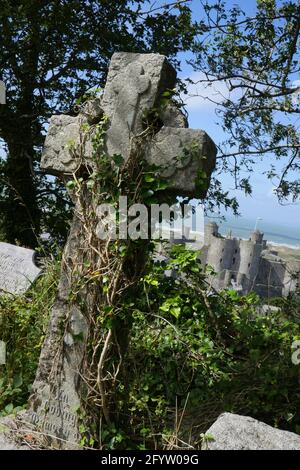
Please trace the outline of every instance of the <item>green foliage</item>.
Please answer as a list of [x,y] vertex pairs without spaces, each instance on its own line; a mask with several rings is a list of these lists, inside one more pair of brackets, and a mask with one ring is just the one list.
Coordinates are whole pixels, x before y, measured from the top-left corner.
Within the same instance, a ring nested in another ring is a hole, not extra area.
[[[203,14],[197,28],[198,40],[193,43],[192,48],[195,54],[192,64],[199,77],[198,82],[208,89],[220,90],[211,94],[211,100],[215,101],[217,113],[226,136],[224,141],[218,143],[219,149],[218,170],[220,175],[225,171],[232,175],[236,188],[243,190],[247,194],[251,194],[252,190],[250,177],[258,161],[265,160],[265,175],[272,181],[279,199],[298,200],[300,191],[299,171],[300,167],[299,154],[299,135],[298,116],[300,111],[299,86],[299,68],[300,8],[298,0],[284,1],[257,0],[255,13],[247,14],[242,4],[229,7],[228,2],[220,1],[203,2]],[[222,193],[217,177],[213,180],[210,190],[210,203],[215,206],[215,202],[237,210],[236,200],[227,193]]]
[[300,323],[300,299],[299,290],[294,293],[290,293],[288,297],[287,298],[283,297],[280,297],[272,299],[271,303],[275,306],[279,307],[283,313],[291,318],[292,318],[299,323]]
[[[300,422],[298,404],[300,397],[300,368],[291,363],[291,346],[293,341],[300,338],[299,324],[284,315],[271,313],[263,317],[257,315],[256,310],[260,300],[253,294],[240,298],[235,291],[226,291],[219,293],[206,293],[207,286],[195,253],[176,245],[169,262],[151,264],[148,274],[141,280],[140,291],[133,304],[129,304],[127,315],[131,315],[132,325],[128,349],[125,357],[126,371],[124,381],[118,387],[121,429],[126,428],[127,441],[120,443],[121,447],[141,445],[161,448],[174,433],[197,447],[202,434],[223,410],[252,416],[275,426],[297,432]],[[176,408],[179,417],[185,411],[179,430],[175,429]],[[177,272],[180,277],[165,277],[165,270]]]
[[0,365],[0,416],[16,411],[25,405],[30,392],[30,388],[35,376],[38,361],[48,322],[50,310],[54,302],[59,273],[60,263],[56,262],[52,264],[48,263],[46,272],[37,280],[35,285],[26,294],[14,298],[10,296],[0,296],[0,339],[6,343],[7,355],[5,365]]
[[[300,368],[291,362],[291,346],[294,340],[300,339],[299,322],[288,316],[289,299],[285,300],[285,313],[271,313],[265,316],[257,316],[256,309],[260,302],[254,293],[241,298],[235,291],[225,291],[218,294],[209,289],[197,253],[175,245],[169,255],[169,260],[162,262],[149,261],[146,272],[140,280],[134,295],[131,291],[124,294],[122,310],[114,321],[115,326],[125,318],[130,324],[129,338],[115,389],[115,408],[111,414],[112,421],[109,425],[103,423],[100,438],[95,423],[89,426],[82,422],[80,429],[82,433],[82,444],[110,449],[142,449],[167,447],[176,437],[197,447],[203,439],[203,433],[221,412],[228,411],[248,415],[284,429],[298,432],[300,424],[299,404],[300,394]],[[0,297],[0,309],[2,321],[1,338],[8,343],[8,361],[6,366],[1,366],[0,414],[6,414],[25,405],[33,379],[50,309],[54,299],[59,265],[49,266],[48,274],[40,279],[27,295],[13,300]],[[107,319],[114,310],[106,308]]]

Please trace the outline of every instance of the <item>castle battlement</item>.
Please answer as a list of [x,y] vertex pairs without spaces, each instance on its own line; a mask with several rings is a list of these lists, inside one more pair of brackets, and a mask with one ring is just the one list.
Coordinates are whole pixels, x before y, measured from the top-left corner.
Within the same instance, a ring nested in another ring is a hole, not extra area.
[[279,257],[274,251],[269,249],[263,233],[258,230],[252,232],[248,240],[240,239],[234,237],[230,234],[224,237],[220,234],[218,225],[214,222],[210,222],[205,226],[204,245],[200,258],[203,264],[212,266],[217,275],[211,276],[210,280],[213,287],[218,290],[225,288],[232,288],[244,294],[253,291],[264,297],[284,296],[299,289],[300,283],[300,265],[291,264]]

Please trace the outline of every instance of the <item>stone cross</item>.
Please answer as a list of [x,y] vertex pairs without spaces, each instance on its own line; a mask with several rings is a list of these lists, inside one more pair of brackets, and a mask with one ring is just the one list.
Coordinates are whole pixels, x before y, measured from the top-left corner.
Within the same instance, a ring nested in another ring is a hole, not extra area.
[[[106,84],[102,98],[88,103],[79,116],[55,116],[51,118],[42,158],[42,168],[47,172],[67,179],[83,165],[93,166],[92,155],[92,134],[83,143],[80,139],[82,123],[99,122],[104,114],[108,117],[110,125],[106,135],[106,153],[110,156],[121,154],[126,161],[129,155],[132,138],[142,132],[145,113],[158,106],[162,93],[175,87],[176,72],[163,55],[155,54],[115,53],[111,60]],[[56,302],[53,308],[47,336],[42,351],[30,401],[30,421],[41,431],[51,438],[56,437],[58,447],[71,448],[78,443],[78,410],[80,406],[80,385],[84,377],[81,368],[84,352],[84,342],[88,332],[88,326],[79,306],[69,304],[70,287],[70,274],[74,266],[74,257],[79,256],[81,252],[81,241],[79,235],[81,222],[75,214],[73,223],[64,252],[61,276]],[[200,172],[206,172],[208,181],[215,165],[216,151],[214,143],[204,131],[186,128],[186,121],[182,113],[174,106],[170,106],[163,113],[161,126],[145,150],[146,160],[162,168],[161,173],[170,183],[169,190],[176,194],[196,196],[196,179]],[[203,198],[207,190],[203,189],[198,196]],[[75,340],[79,336],[84,340],[80,342]],[[77,157],[80,152],[84,159]]]
[[[115,53],[111,61],[105,89],[101,100],[87,104],[87,110],[95,121],[100,120],[104,113],[110,119],[110,125],[106,139],[106,150],[109,155],[119,154],[126,158],[130,149],[130,139],[143,130],[143,118],[146,112],[158,106],[161,95],[164,91],[174,89],[176,78],[176,72],[163,55],[152,54]],[[186,121],[181,111],[172,105],[164,111],[162,127],[156,134],[146,152],[146,157],[148,162],[162,168],[161,176],[169,179],[169,189],[177,191],[178,195],[184,195],[197,196],[196,185],[197,174],[201,171],[207,175],[208,181],[215,166],[216,148],[212,140],[203,130],[186,129]],[[82,152],[85,156],[85,164],[93,165],[91,160],[92,150],[91,138],[82,144],[79,137],[82,124],[92,118],[85,117],[84,109],[82,114],[76,117],[65,115],[56,115],[51,118],[47,137],[45,142],[42,160],[42,167],[48,173],[65,177],[71,176],[83,163],[74,157],[79,146],[83,146]],[[197,195],[204,198],[206,190]]]
[[139,64],[130,63],[122,73],[116,76],[112,82],[112,87],[114,94],[114,111],[112,116],[111,125],[107,134],[109,146],[108,151],[109,154],[117,154],[126,155],[128,151],[130,134],[134,134],[137,115],[141,95],[146,92],[150,85],[150,81],[149,77],[145,75],[143,66]]

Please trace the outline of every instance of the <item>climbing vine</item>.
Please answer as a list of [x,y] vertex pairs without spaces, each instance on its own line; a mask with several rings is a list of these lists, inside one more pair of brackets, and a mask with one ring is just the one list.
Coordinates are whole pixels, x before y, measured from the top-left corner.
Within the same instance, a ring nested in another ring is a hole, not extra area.
[[[86,330],[73,336],[73,341],[82,347],[84,352],[81,367],[80,407],[78,415],[82,446],[104,449],[156,449],[199,448],[204,438],[203,434],[222,412],[228,411],[249,415],[281,428],[299,432],[300,417],[297,405],[300,398],[299,367],[291,362],[291,344],[300,338],[298,316],[299,300],[287,300],[282,313],[270,313],[263,317],[257,316],[258,298],[252,294],[241,298],[233,291],[215,292],[206,280],[209,267],[201,266],[197,252],[188,250],[179,245],[164,245],[165,257],[159,260],[153,254],[156,246],[149,240],[100,239],[97,230],[99,205],[108,202],[116,208],[120,195],[127,196],[129,205],[139,202],[147,205],[160,200],[160,194],[168,185],[159,176],[159,169],[147,165],[144,159],[144,147],[155,131],[152,114],[140,135],[133,139],[127,161],[120,155],[106,156],[104,143],[109,122],[105,116],[89,126],[83,118],[79,148],[69,143],[79,166],[67,185],[75,205],[76,241],[77,252],[74,260],[62,259],[70,288],[68,318],[62,318],[60,342],[71,329],[72,312],[78,309],[86,321]],[[35,289],[26,302],[26,308],[20,308],[20,302],[2,299],[0,313],[4,313],[4,338],[9,337],[11,328],[28,317],[30,322],[26,322],[26,336],[32,339],[33,358],[23,374],[22,385],[9,365],[4,384],[11,383],[12,393],[3,395],[3,383],[0,383],[0,401],[5,414],[22,405],[27,397],[42,342],[39,323],[31,322],[36,310],[30,299],[35,297]],[[15,342],[20,364],[24,362],[23,336]],[[92,158],[87,161],[84,151],[86,140],[91,138],[93,145]],[[51,306],[55,298],[51,286]],[[293,306],[293,317],[288,316]]]
[[[126,375],[123,360],[128,344],[128,336],[132,319],[132,311],[126,307],[129,299],[135,299],[137,286],[143,274],[154,245],[150,240],[113,239],[109,234],[105,239],[100,239],[97,233],[98,219],[97,208],[102,204],[110,204],[117,209],[119,196],[127,196],[128,206],[138,203],[142,203],[147,206],[154,201],[157,193],[165,189],[167,185],[159,176],[157,168],[146,166],[143,149],[155,131],[156,114],[151,111],[145,119],[145,129],[131,139],[129,153],[126,161],[122,155],[108,156],[105,151],[105,137],[109,122],[104,114],[97,124],[89,125],[85,122],[81,126],[80,145],[72,150],[78,163],[78,168],[67,186],[75,203],[75,216],[80,223],[81,252],[71,277],[70,305],[78,305],[86,320],[88,335],[83,366],[84,376],[81,394],[84,419],[80,430],[94,430],[94,436],[83,436],[82,444],[95,440],[104,426],[110,426],[117,421],[116,388],[123,382]],[[91,138],[93,150],[91,160],[87,165],[84,153],[86,140]]]
[[[86,346],[82,365],[81,406],[79,414],[82,445],[104,448],[127,448],[131,446],[141,448],[169,448],[201,445],[201,434],[224,409],[251,414],[273,424],[281,423],[282,427],[298,426],[299,418],[294,405],[299,389],[293,387],[297,381],[297,369],[291,369],[286,400],[279,389],[272,398],[278,410],[271,420],[269,385],[276,379],[283,380],[283,374],[289,367],[291,342],[299,330],[297,325],[290,323],[291,333],[287,334],[287,323],[283,322],[273,331],[274,319],[253,320],[258,299],[253,296],[239,299],[234,293],[212,294],[211,286],[207,285],[205,270],[199,265],[197,253],[177,247],[167,256],[169,261],[155,263],[153,256],[154,244],[149,240],[100,239],[97,233],[98,218],[97,207],[103,203],[111,203],[116,209],[120,195],[128,197],[128,205],[139,203],[146,205],[159,201],[159,194],[167,188],[167,183],[159,178],[158,168],[149,168],[144,159],[144,148],[156,129],[157,115],[152,113],[143,131],[132,139],[127,161],[120,155],[108,156],[105,152],[105,137],[109,123],[105,115],[95,124],[82,126],[81,148],[75,149],[78,168],[68,186],[75,203],[75,216],[80,223],[80,251],[77,255],[70,281],[71,289],[69,300],[70,306],[78,306],[87,323],[87,338],[81,337],[75,339]],[[88,165],[84,154],[85,140],[92,137],[93,155]],[[199,426],[188,419],[189,413],[199,407]],[[255,387],[251,386],[246,378],[250,370],[254,371]],[[276,366],[280,349],[284,352],[280,371]],[[267,355],[272,343],[275,349],[271,355]],[[165,271],[171,271],[175,276],[166,277]],[[231,393],[230,384],[233,379],[235,385]],[[238,375],[239,380],[234,380],[234,369]],[[258,403],[263,403],[260,414]],[[235,359],[240,354],[244,360]]]

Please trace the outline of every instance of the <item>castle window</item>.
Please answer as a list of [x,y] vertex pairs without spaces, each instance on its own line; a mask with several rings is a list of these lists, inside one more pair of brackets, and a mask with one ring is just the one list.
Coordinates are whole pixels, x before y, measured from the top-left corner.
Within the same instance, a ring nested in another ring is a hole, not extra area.
[[248,267],[250,267],[250,263],[248,263]]
[[220,260],[220,264],[223,260],[223,259],[222,257]]
[[237,258],[233,257],[232,262],[232,264],[235,264],[236,259]]
[[237,248],[236,250],[235,248],[235,255],[238,251]]

